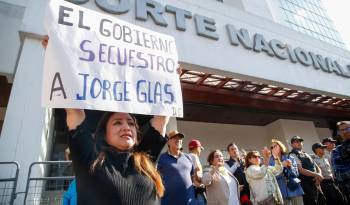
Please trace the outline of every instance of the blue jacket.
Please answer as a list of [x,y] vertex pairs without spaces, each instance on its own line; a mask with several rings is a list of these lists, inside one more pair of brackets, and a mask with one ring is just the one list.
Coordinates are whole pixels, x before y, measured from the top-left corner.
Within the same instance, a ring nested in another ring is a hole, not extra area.
[[[283,155],[281,160],[282,162],[288,159],[291,160],[292,164],[293,165],[289,168],[284,167],[283,170],[283,171],[280,175],[276,176],[277,181],[283,198],[288,198],[292,197],[301,196],[304,194],[303,190],[300,184],[296,190],[292,191],[287,187],[287,183],[285,175],[287,173],[289,173],[291,176],[298,177],[299,175],[297,164],[295,159],[293,156]],[[269,165],[274,167],[275,163],[273,156],[271,156],[269,161]]]
[[63,197],[62,205],[77,205],[77,197],[76,184],[76,180],[74,179],[70,184],[68,189],[65,193]]
[[350,144],[350,140],[345,140],[342,144],[338,146],[332,151],[331,158],[331,163],[334,173],[336,180],[341,183],[346,183],[344,182],[350,181],[350,160],[347,154],[343,154],[349,152]]

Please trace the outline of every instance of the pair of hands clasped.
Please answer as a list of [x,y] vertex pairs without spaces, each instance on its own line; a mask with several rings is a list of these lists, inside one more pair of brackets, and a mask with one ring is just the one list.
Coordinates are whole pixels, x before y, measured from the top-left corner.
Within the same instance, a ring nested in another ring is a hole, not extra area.
[[[276,146],[270,151],[267,147],[263,147],[265,148],[261,151],[264,161],[264,163],[266,166],[269,162],[269,160],[271,156],[271,154],[274,158],[275,159],[279,161],[281,160],[280,158],[279,151]],[[282,166],[285,167],[291,167],[292,163],[291,164],[291,160],[287,159],[282,162]]]

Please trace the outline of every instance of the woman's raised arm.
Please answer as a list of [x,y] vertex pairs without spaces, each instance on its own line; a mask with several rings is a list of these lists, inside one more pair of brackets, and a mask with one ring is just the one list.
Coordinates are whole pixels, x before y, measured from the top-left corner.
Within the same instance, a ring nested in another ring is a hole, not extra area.
[[85,117],[85,113],[83,109],[77,109],[65,108],[67,116],[66,119],[67,126],[69,130],[73,130],[75,129],[84,121]]
[[150,121],[150,123],[155,130],[157,130],[164,138],[166,131],[166,127],[169,121],[169,116],[154,116]]
[[[168,116],[155,116],[150,120],[150,124],[163,136],[165,136],[166,131],[166,127],[169,121],[170,117]],[[180,76],[183,71],[183,70],[180,64],[179,66],[178,64],[177,73]]]

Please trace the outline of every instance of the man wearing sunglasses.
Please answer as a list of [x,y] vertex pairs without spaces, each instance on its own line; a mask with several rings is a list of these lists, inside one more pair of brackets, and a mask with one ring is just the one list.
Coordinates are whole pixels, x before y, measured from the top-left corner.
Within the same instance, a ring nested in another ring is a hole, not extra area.
[[350,202],[350,121],[342,121],[337,123],[338,134],[342,137],[343,142],[332,151],[331,158],[331,162],[334,174],[336,179],[343,194],[346,198],[348,205]]
[[305,194],[303,196],[303,201],[305,205],[314,205],[325,204],[325,199],[323,194],[320,190],[320,185],[323,178],[322,174],[320,169],[311,157],[310,155],[303,151],[303,141],[304,141],[301,137],[297,136],[293,136],[291,139],[291,145],[293,149],[290,153],[296,160],[299,173],[299,178],[301,181],[301,185]]

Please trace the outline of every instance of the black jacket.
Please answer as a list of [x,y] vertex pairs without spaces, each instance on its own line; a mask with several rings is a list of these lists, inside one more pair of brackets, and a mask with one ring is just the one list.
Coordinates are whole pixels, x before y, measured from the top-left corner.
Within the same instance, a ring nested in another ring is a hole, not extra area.
[[[111,150],[107,152],[105,161],[101,167],[95,169],[93,173],[90,166],[97,157],[94,151],[94,143],[88,119],[84,119],[86,120],[75,130],[69,132],[69,145],[71,152],[72,159],[77,182],[77,202],[81,205],[106,205],[110,204],[117,205],[152,205],[159,204],[159,200],[156,195],[155,187],[152,181],[147,177],[136,171],[134,165],[132,152],[119,152],[115,150]],[[160,135],[161,134],[150,126],[145,131],[144,137],[137,149],[150,154],[152,159],[157,158],[166,142],[166,138]]]

